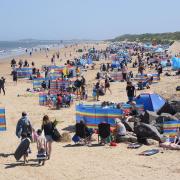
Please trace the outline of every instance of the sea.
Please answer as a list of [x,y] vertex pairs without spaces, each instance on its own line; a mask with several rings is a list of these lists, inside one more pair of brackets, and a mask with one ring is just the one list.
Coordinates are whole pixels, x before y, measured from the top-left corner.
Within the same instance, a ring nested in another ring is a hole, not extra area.
[[28,53],[35,50],[46,49],[59,48],[63,48],[63,47],[77,43],[80,43],[77,41],[73,41],[75,40],[69,41],[71,40],[67,41],[58,40],[60,41],[46,40],[21,40],[17,41],[0,41],[0,60],[4,59],[5,58],[15,57],[21,55],[25,54],[27,50]]

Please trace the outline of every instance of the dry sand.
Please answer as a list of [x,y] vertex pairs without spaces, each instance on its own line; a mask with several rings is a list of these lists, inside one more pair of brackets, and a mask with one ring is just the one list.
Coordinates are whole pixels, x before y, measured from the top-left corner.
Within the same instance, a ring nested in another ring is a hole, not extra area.
[[175,41],[171,46],[169,49],[169,52],[173,55],[179,55],[180,53],[180,41]]
[[[180,178],[179,152],[175,151],[166,151],[150,157],[139,156],[138,154],[144,150],[147,150],[158,146],[147,147],[149,146],[144,146],[136,150],[128,150],[126,144],[120,144],[116,147],[105,146],[103,147],[68,147],[66,143],[53,143],[53,148],[51,160],[47,161],[44,167],[37,167],[37,162],[33,161],[36,157],[36,144],[31,144],[32,152],[29,157],[30,161],[28,165],[23,166],[20,162],[16,162],[13,156],[3,157],[1,153],[10,154],[14,152],[20,140],[15,135],[15,128],[22,111],[27,111],[33,125],[35,129],[39,128],[41,124],[43,115],[48,114],[52,119],[56,119],[60,121],[58,125],[58,129],[72,129],[72,127],[75,123],[75,105],[77,101],[68,109],[63,109],[58,111],[54,110],[50,110],[46,107],[38,106],[38,96],[30,97],[17,97],[17,94],[24,95],[27,88],[32,88],[32,84],[25,80],[19,80],[17,86],[13,84],[10,74],[11,69],[9,63],[11,59],[8,59],[0,64],[0,76],[4,76],[7,80],[6,89],[6,96],[0,95],[0,103],[6,108],[7,128],[7,132],[0,132],[0,180],[13,180],[17,179],[22,180],[28,180],[32,179],[37,180],[65,180],[76,180],[85,179],[89,180],[110,179],[125,179],[129,180],[140,179],[164,179],[162,180],[170,179],[175,180]],[[157,84],[154,84],[149,91],[154,91],[168,97],[172,95],[179,96],[175,90],[175,88],[180,81],[177,77],[163,77],[161,81]],[[126,101],[125,83],[116,82],[111,84],[113,95],[111,95],[108,91],[106,96],[99,98],[102,100],[108,100],[118,102]],[[53,51],[51,51],[48,58],[45,57],[45,53],[35,53],[32,57],[22,56],[22,58],[26,58],[29,62],[34,61],[39,67],[44,64],[50,64],[50,58]],[[62,60],[70,59],[73,57],[79,57],[81,53],[76,53],[73,48],[79,48],[85,46],[81,44],[76,47],[63,48],[60,52]],[[97,65],[95,70],[90,70],[84,74],[90,84],[95,81],[95,75],[99,69],[99,65]],[[106,44],[94,45],[96,49],[104,49]],[[89,84],[89,95],[91,95],[91,88]],[[70,52],[72,53],[72,57],[68,57]],[[88,45],[87,49],[93,46],[92,45]],[[64,52],[68,55],[65,59]],[[63,64],[63,62],[59,63],[56,64]]]

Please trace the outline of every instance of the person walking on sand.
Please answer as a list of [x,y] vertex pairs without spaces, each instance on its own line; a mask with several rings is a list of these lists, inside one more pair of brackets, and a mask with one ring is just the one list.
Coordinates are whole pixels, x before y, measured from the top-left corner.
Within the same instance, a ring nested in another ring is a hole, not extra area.
[[22,134],[25,133],[26,133],[29,138],[32,139],[32,126],[30,121],[28,117],[26,112],[22,112],[22,116],[18,122],[16,128],[16,134],[18,138],[21,138]]
[[127,82],[126,90],[128,98],[128,102],[132,102],[134,98],[136,95],[136,90],[133,84],[131,83],[133,82]]
[[41,161],[43,166],[45,164],[46,154],[46,140],[44,136],[42,135],[42,131],[43,130],[39,129],[37,131],[38,138],[37,136],[37,147],[38,153],[37,157],[41,157],[40,158],[38,161],[39,165],[41,165]]
[[[18,122],[16,126],[16,136],[19,138],[21,138],[21,140],[25,138],[29,138],[32,142],[32,126],[30,121],[28,117],[26,112],[22,112],[22,116]],[[28,153],[31,153],[31,150],[29,146],[28,151]],[[25,154],[24,160],[26,161],[27,154]]]
[[52,123],[47,115],[46,114],[43,118],[42,127],[41,126],[42,132],[43,130],[45,135],[46,141],[46,145],[47,155],[48,159],[50,159],[52,150],[52,146],[53,138],[52,140],[53,128],[53,123]]
[[13,78],[13,82],[17,85],[17,71],[15,69],[12,73]]
[[123,80],[126,81],[127,79],[127,75],[128,69],[126,65],[124,63],[122,67],[122,72]]
[[110,84],[109,79],[106,75],[105,82],[105,92],[106,94],[106,90],[107,88],[112,95],[112,92],[110,88]]
[[5,78],[3,77],[1,77],[0,82],[0,95],[1,93],[1,89],[3,92],[5,96]]

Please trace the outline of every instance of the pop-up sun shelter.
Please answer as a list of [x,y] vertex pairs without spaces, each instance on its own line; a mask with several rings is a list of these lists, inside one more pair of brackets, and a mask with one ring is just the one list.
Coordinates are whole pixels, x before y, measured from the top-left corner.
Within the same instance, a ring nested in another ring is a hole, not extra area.
[[144,106],[144,110],[155,111],[157,112],[159,110],[165,105],[166,101],[166,100],[159,95],[154,93],[142,93],[144,94],[140,94],[136,99],[135,98],[136,104],[142,104]]
[[174,57],[172,58],[172,62],[173,66],[172,64],[174,70],[176,70],[180,69],[180,58],[176,57]]

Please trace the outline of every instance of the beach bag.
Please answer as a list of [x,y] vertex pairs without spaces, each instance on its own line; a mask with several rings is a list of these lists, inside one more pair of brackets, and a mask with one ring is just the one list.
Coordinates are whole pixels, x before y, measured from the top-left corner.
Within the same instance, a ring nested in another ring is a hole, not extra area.
[[110,146],[115,146],[113,147],[117,146],[116,142],[112,142],[114,141],[110,142]]
[[180,91],[180,86],[177,86],[176,89],[176,91]]
[[72,140],[75,144],[76,143],[80,141],[80,137],[75,134],[72,138]]
[[55,142],[59,142],[61,140],[61,136],[59,130],[58,132],[57,128],[54,128],[52,132],[52,138]]

